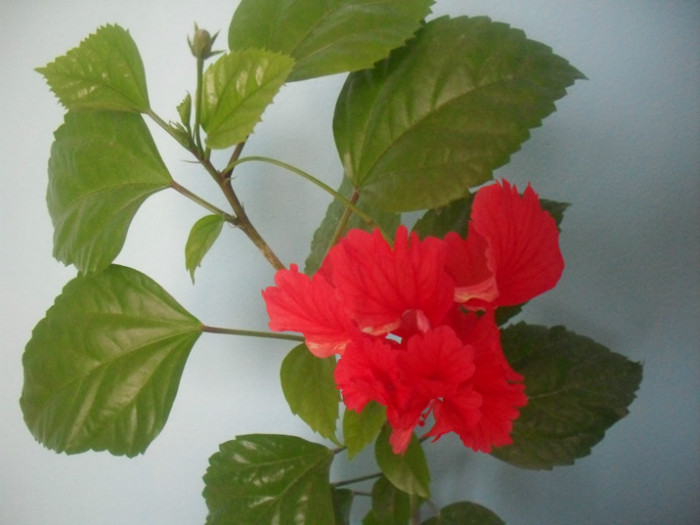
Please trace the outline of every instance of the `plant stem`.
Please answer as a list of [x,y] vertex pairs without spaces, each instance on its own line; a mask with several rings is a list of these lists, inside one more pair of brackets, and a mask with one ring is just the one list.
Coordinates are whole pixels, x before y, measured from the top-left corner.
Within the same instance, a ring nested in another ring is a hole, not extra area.
[[372,217],[358,208],[354,203],[343,196],[329,186],[310,174],[294,166],[272,158],[261,156],[250,156],[231,161],[226,168],[232,170],[236,165],[253,161],[265,162],[271,164],[281,167],[298,175],[325,191],[345,205],[346,209],[356,214],[364,221],[371,226],[377,226]]
[[174,189],[191,200],[195,202],[213,213],[222,217],[228,222],[238,227],[238,219],[198,196],[189,190],[173,180],[169,186]]
[[248,330],[214,327],[202,325],[202,331],[209,333],[241,336],[274,339],[287,340],[299,342],[304,342],[304,337],[290,334],[280,334],[271,332],[267,332]]
[[196,62],[196,82],[195,105],[194,136],[197,149],[201,157],[206,158],[202,145],[200,129],[201,116],[202,98],[203,94],[202,91],[203,77],[204,59],[201,57],[197,57]]
[[376,473],[346,480],[339,481],[331,484],[332,486],[337,487],[343,486],[364,481],[381,477],[383,474],[380,472]]

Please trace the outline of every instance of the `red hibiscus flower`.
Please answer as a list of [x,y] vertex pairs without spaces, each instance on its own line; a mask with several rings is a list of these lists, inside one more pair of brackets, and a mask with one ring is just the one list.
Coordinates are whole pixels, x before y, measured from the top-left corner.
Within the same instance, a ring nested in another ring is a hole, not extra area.
[[425,435],[437,438],[450,431],[458,434],[466,446],[486,452],[511,442],[512,423],[527,402],[522,377],[510,368],[500,345],[500,335],[492,314],[498,306],[521,304],[556,285],[563,269],[555,221],[541,208],[538,197],[529,185],[522,196],[507,181],[481,188],[475,196],[466,240],[451,232],[444,240],[430,237],[422,240],[401,226],[391,246],[377,229],[371,233],[353,229],[329,252],[317,274],[312,278],[298,272],[296,265],[275,275],[276,286],[263,291],[272,330],[289,330],[303,333],[310,351],[320,357],[341,354],[334,376],[347,408],[360,412],[370,400],[386,406],[394,453],[404,452],[416,427],[423,426],[431,415],[435,423]]

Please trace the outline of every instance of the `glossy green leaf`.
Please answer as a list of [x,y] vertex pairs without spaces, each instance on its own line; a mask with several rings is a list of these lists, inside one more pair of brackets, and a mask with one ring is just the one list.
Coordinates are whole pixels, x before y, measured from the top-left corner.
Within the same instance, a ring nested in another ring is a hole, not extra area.
[[575,459],[588,455],[592,447],[602,439],[606,430],[628,413],[628,407],[634,399],[642,377],[641,365],[611,351],[590,339],[571,332],[560,326],[551,328],[520,323],[502,330],[502,343],[506,356],[514,369],[524,375],[528,402],[515,422],[512,435],[514,441],[512,445],[494,449],[492,455],[517,466],[534,469],[550,469],[554,466],[572,464]]
[[213,149],[226,148],[246,140],[256,124],[260,121],[263,113],[287,78],[295,62],[288,56],[257,49],[248,49],[232,52],[222,56],[205,71],[203,79],[203,98],[201,124],[207,135],[206,144]]
[[384,406],[371,400],[364,408],[362,412],[358,413],[353,410],[346,410],[343,419],[343,427],[344,443],[347,448],[348,458],[351,459],[377,438],[386,420],[386,410]]
[[188,238],[185,249],[186,268],[190,273],[193,283],[194,281],[194,273],[197,267],[200,266],[202,260],[214,243],[220,234],[225,220],[223,216],[219,215],[209,215],[200,219],[193,225]]
[[[311,245],[311,250],[305,264],[305,271],[306,275],[312,275],[317,271],[326,255],[339,223],[346,209],[345,205],[335,198],[329,205],[325,216],[321,224],[314,234]],[[381,211],[371,206],[369,202],[361,200],[355,204],[360,209],[372,217],[388,239],[393,239],[400,222],[400,217],[398,213]],[[350,217],[344,230],[345,234],[349,229],[356,228],[370,231],[374,228],[353,213]],[[344,177],[338,192],[349,200],[353,192],[352,184]]]
[[368,68],[388,55],[391,50],[402,45],[419,27],[420,22],[429,12],[433,0],[326,0],[310,2],[306,0],[242,0],[234,14],[229,31],[229,45],[231,49],[262,48],[283,53],[291,56],[297,61],[289,80],[297,80]]
[[333,126],[336,144],[347,175],[363,198],[384,209],[398,211],[438,207],[465,196],[468,189],[490,179],[494,169],[505,163],[529,136],[529,129],[540,125],[543,118],[555,110],[554,102],[566,94],[565,88],[583,75],[544,45],[527,39],[523,32],[485,18],[453,18],[441,17],[426,24],[406,47],[397,50],[372,70],[351,73],[337,102]]
[[47,204],[54,227],[54,257],[67,264],[73,264],[82,272],[100,271],[112,262],[123,246],[130,223],[142,202],[150,195],[169,186],[172,179],[157,150],[149,131],[140,115],[129,113],[91,111],[87,112],[67,112],[64,124],[56,130],[49,163],[49,180],[47,192]]
[[376,441],[375,448],[375,458],[382,472],[395,487],[404,492],[426,498],[430,498],[430,476],[424,452],[417,438],[414,434],[407,449],[403,454],[394,454],[389,440],[391,433],[390,425],[385,425]]
[[181,375],[191,349],[201,332],[201,324],[150,278],[130,268],[113,265],[99,273],[80,276],[69,282],[46,315],[36,326],[23,356],[24,385],[20,402],[25,421],[35,438],[50,449],[71,454],[92,450],[108,450],[111,454],[133,456],[143,453],[165,424],[177,391]]
[[449,505],[440,510],[439,515],[423,522],[422,525],[505,525],[504,521],[500,519],[497,515],[485,507],[471,502],[458,502]]
[[342,489],[334,488],[332,493],[335,518],[335,525],[350,525],[350,517],[354,495],[353,491],[349,489]]
[[293,413],[300,416],[310,427],[324,437],[338,443],[335,434],[339,411],[340,395],[335,383],[334,376],[336,361],[334,356],[322,359],[313,355],[303,343],[290,351],[283,361],[280,373],[281,383],[284,395]]
[[206,523],[210,525],[222,525],[299,524],[334,524],[334,514],[331,487],[328,480],[330,465],[333,458],[332,451],[321,445],[309,442],[294,436],[257,434],[242,436],[220,445],[220,451],[210,458],[210,465],[204,477],[205,486],[204,495],[209,511]]
[[404,525],[408,523],[411,516],[411,506],[410,495],[396,488],[386,477],[382,476],[374,483],[371,494],[372,500],[372,508],[363,520],[363,525]]
[[37,69],[45,78],[50,87],[64,106],[70,110],[107,110],[137,112],[145,112],[150,110],[143,64],[137,48],[128,31],[117,25],[108,25],[99,28],[96,32],[85,39],[75,48],[44,67]]

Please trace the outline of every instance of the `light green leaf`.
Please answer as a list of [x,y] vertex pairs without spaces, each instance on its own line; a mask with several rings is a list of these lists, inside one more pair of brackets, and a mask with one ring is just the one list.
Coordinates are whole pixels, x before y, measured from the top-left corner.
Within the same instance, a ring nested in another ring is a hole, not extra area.
[[283,392],[292,412],[300,417],[308,424],[311,429],[338,444],[335,434],[337,417],[339,413],[340,393],[335,384],[334,375],[336,360],[334,356],[322,359],[317,357],[310,353],[306,345],[302,344],[291,350],[282,362],[280,374]]
[[555,111],[554,101],[564,96],[566,88],[583,75],[544,45],[527,39],[523,32],[485,18],[442,18],[428,22],[406,47],[397,50],[372,70],[351,73],[337,102],[333,126],[336,144],[347,175],[360,192],[361,197],[386,210],[401,211],[438,207],[465,196],[468,189],[490,179],[494,169],[504,164],[529,136],[529,129],[540,125],[543,118]]
[[178,115],[179,113],[181,123],[185,128],[189,130],[191,126],[190,122],[191,120],[192,102],[191,95],[188,93],[183,100],[177,107]]
[[222,149],[244,141],[253,130],[254,126],[259,122],[263,113],[287,78],[294,63],[293,59],[284,55],[257,49],[249,49],[233,52],[222,56],[205,71],[203,81],[203,99],[201,125],[207,133],[207,145],[214,149]]
[[333,456],[332,451],[321,445],[309,442],[295,436],[255,434],[242,436],[220,445],[220,451],[210,458],[210,465],[204,477],[205,486],[204,495],[209,511],[206,523],[210,525],[226,525],[293,524],[334,524],[334,512],[330,485],[328,481],[329,471]]
[[409,522],[411,515],[411,506],[410,495],[397,489],[393,484],[388,481],[386,477],[382,476],[374,483],[371,494],[372,500],[372,508],[363,520],[363,525],[404,525]]
[[190,273],[193,283],[195,269],[200,265],[203,258],[217,239],[221,232],[225,219],[219,215],[208,215],[198,220],[193,226],[191,230],[186,244],[185,251],[186,267]]
[[386,477],[395,487],[404,492],[426,498],[430,498],[430,475],[424,453],[418,440],[413,434],[410,444],[404,454],[394,454],[389,440],[391,433],[390,425],[385,425],[376,441],[375,448],[375,456],[377,463]]
[[419,27],[420,21],[429,14],[433,0],[327,0],[312,2],[305,0],[242,0],[233,16],[229,31],[229,49],[264,48],[294,57],[296,63],[289,80],[298,80],[367,68],[379,60],[385,58],[391,50],[402,45]]
[[191,349],[201,332],[201,324],[150,278],[130,268],[113,265],[99,273],[78,277],[68,283],[46,315],[36,326],[23,356],[24,385],[20,402],[25,421],[35,438],[50,449],[71,454],[92,450],[108,450],[111,454],[133,456],[143,453],[165,424],[175,397],[185,363]]
[[375,440],[386,421],[386,410],[384,406],[371,400],[364,408],[360,414],[352,410],[346,410],[343,419],[343,429],[344,443],[347,448],[348,458],[351,459],[368,445]]
[[[340,221],[346,209],[345,204],[334,198],[328,207],[326,214],[319,227],[314,233],[311,245],[311,251],[305,262],[305,271],[306,275],[312,275],[318,270],[330,247],[331,242]],[[400,223],[400,214],[391,212],[385,212],[372,207],[365,201],[359,200],[356,204],[359,209],[370,215],[383,232],[388,240],[393,238]],[[350,217],[344,230],[344,235],[349,229],[356,228],[371,231],[371,227],[357,215],[353,213]],[[352,185],[345,176],[337,192],[350,200],[353,190]]]
[[497,515],[485,507],[475,503],[469,502],[458,502],[449,505],[440,510],[439,515],[423,522],[422,525],[505,525],[504,521],[500,519]]
[[65,55],[57,58],[46,66],[37,69],[45,78],[50,87],[64,106],[70,110],[106,110],[136,112],[145,112],[150,110],[143,64],[137,48],[128,31],[117,25],[107,25],[100,28]]
[[82,272],[98,271],[110,264],[121,250],[131,221],[142,202],[150,195],[169,186],[172,180],[140,115],[114,112],[67,112],[64,124],[56,130],[49,163],[49,180],[47,192],[47,204],[54,228],[54,256],[66,264],[74,264]]
[[494,449],[492,455],[517,466],[534,469],[550,469],[554,466],[572,464],[575,459],[588,455],[592,447],[602,439],[606,430],[628,413],[628,407],[634,399],[642,377],[642,365],[630,361],[588,338],[573,333],[560,326],[551,328],[518,324],[502,330],[502,345],[512,367],[524,376],[528,401],[514,425],[512,435],[514,444]]

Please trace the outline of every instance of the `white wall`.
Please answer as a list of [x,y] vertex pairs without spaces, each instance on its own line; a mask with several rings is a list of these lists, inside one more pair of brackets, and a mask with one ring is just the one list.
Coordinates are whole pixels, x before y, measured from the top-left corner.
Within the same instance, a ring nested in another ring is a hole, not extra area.
[[[497,173],[522,184],[529,179],[542,196],[573,203],[565,218],[562,243],[568,268],[558,288],[533,302],[524,315],[529,322],[566,325],[645,365],[645,378],[630,415],[612,428],[590,457],[551,472],[523,472],[487,456],[476,456],[448,438],[427,448],[437,479],[432,490],[440,504],[467,497],[495,509],[509,524],[695,524],[700,516],[699,397],[700,240],[698,230],[700,187],[700,3],[694,0],[484,1],[438,0],[435,13],[487,15],[525,30],[530,37],[549,44],[591,79],[577,84],[511,163]],[[168,425],[144,456],[131,460],[93,453],[67,457],[42,449],[24,427],[18,404],[22,383],[21,354],[32,328],[75,272],[51,259],[51,226],[45,206],[46,167],[53,130],[61,123],[63,112],[34,69],[70,49],[102,23],[113,22],[130,29],[145,62],[152,105],[165,118],[176,119],[175,106],[194,85],[186,40],[195,21],[213,31],[222,30],[221,47],[225,47],[228,24],[236,2],[217,0],[196,3],[180,0],[0,1],[0,276],[2,350],[0,354],[0,523],[30,525],[202,524],[206,513],[200,478],[219,443],[246,432],[282,432],[314,438],[289,412],[279,390],[277,371],[288,345],[212,335],[202,337],[191,355]],[[190,225],[204,213],[174,193],[162,192],[147,202],[138,214],[120,261],[148,273],[206,324],[264,329],[266,322],[259,290],[271,283],[272,271],[238,231],[227,231],[204,262],[193,288],[184,267],[183,247]],[[334,99],[344,78],[334,77],[286,86],[246,149],[248,153],[266,154],[294,164],[336,184],[341,174],[330,131]],[[238,170],[236,186],[256,224],[285,262],[304,261],[312,232],[325,211],[327,199],[320,191],[276,169],[247,165]],[[177,181],[217,198],[208,181],[159,130],[153,132]],[[361,464],[340,468],[339,477],[365,469]]]

